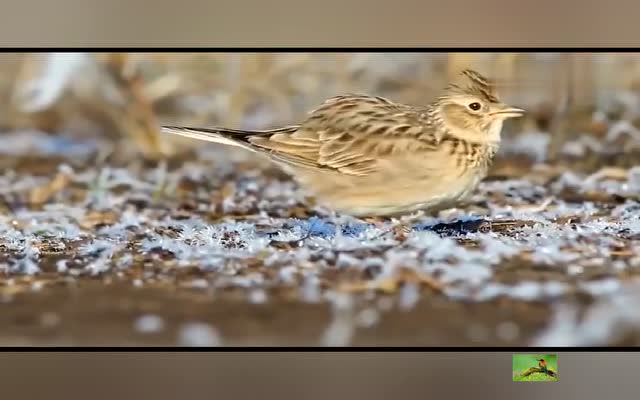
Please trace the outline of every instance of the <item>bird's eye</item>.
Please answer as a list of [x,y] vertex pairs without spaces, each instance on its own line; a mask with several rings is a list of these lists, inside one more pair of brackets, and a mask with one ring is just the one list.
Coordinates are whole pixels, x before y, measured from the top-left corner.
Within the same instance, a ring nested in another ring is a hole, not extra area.
[[469,108],[474,111],[478,111],[481,107],[481,104],[477,102],[474,102],[468,105]]

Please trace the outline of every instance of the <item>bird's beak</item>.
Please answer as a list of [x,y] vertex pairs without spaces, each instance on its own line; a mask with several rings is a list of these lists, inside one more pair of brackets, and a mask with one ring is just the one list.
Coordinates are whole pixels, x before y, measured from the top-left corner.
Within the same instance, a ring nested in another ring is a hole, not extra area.
[[495,111],[489,113],[489,115],[494,116],[498,116],[505,119],[510,118],[520,117],[524,115],[525,110],[509,106],[505,104],[501,104],[497,106]]

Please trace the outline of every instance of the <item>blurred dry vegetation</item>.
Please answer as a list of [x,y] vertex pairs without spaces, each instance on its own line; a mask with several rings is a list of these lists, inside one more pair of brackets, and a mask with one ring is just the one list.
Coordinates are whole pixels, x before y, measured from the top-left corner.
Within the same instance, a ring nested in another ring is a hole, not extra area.
[[[640,55],[633,54],[447,53],[260,53],[256,54],[190,53],[156,54],[152,53],[61,53],[5,54],[0,56],[0,129],[4,132],[31,130],[82,137],[100,137],[132,153],[155,159],[178,154],[195,143],[159,134],[159,124],[202,126],[222,125],[239,128],[262,129],[296,122],[327,97],[346,92],[360,92],[385,96],[397,101],[418,105],[428,103],[446,83],[448,78],[463,68],[472,67],[495,79],[504,100],[529,110],[528,117],[506,127],[512,138],[520,133],[535,132],[549,135],[546,156],[566,160],[569,153],[590,170],[605,164],[633,164],[633,154],[637,155],[640,102]],[[566,155],[562,150],[567,144],[588,136],[595,140],[574,144]],[[619,154],[628,154],[632,161],[627,161]]]

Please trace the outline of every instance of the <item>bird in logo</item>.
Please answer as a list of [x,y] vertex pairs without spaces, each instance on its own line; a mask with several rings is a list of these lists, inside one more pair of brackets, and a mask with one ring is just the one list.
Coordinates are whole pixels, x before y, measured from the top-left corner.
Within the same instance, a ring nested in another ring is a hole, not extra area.
[[539,362],[537,367],[531,367],[521,374],[522,377],[525,377],[535,373],[540,373],[551,376],[552,377],[557,377],[557,373],[554,371],[548,368],[548,364],[547,364],[546,360],[541,358],[542,359],[537,359],[535,360]]
[[537,359],[539,368],[546,374],[548,374],[548,370],[546,361],[543,359]]

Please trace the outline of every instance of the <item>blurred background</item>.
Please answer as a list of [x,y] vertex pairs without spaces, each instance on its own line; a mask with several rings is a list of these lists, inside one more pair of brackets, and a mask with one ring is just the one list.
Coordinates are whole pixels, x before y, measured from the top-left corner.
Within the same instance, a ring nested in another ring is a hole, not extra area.
[[20,133],[24,143],[27,136],[101,139],[117,145],[130,157],[142,156],[152,160],[177,155],[197,143],[159,134],[160,124],[200,126],[222,125],[236,128],[263,129],[297,122],[325,99],[336,94],[354,92],[373,94],[415,105],[425,105],[437,95],[450,78],[464,68],[471,67],[494,79],[502,98],[529,111],[527,118],[509,121],[503,154],[526,154],[534,161],[572,160],[587,169],[596,169],[602,165],[633,164],[638,142],[640,119],[640,53],[377,53],[266,53],[3,53],[0,58],[0,127],[3,133]]

